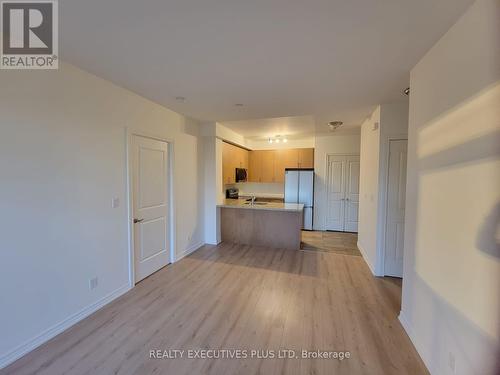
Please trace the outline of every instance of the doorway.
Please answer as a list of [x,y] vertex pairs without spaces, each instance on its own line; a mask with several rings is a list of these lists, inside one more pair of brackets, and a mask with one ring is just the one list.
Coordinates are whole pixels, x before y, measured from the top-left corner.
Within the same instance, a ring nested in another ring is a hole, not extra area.
[[386,209],[384,265],[384,273],[386,276],[403,277],[404,232],[404,226],[406,186],[407,152],[407,139],[389,140],[389,153],[388,168]]
[[170,239],[170,217],[169,213],[170,205],[170,173],[169,142],[134,134],[130,140],[130,171],[131,182],[130,187],[131,197],[132,241],[133,282],[137,283],[171,262]]
[[327,155],[327,179],[326,183],[327,201],[327,210],[326,229],[334,231],[357,232],[358,228],[359,187],[359,182],[360,160],[359,155],[332,155]]

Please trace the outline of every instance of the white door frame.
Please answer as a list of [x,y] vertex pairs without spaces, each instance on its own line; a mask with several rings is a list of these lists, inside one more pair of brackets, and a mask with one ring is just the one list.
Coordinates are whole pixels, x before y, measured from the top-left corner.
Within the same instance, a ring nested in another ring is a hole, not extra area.
[[382,156],[384,161],[383,166],[383,183],[379,185],[380,189],[379,195],[381,204],[377,221],[378,223],[377,233],[379,233],[378,240],[376,265],[375,269],[377,269],[376,276],[385,276],[385,256],[386,236],[388,209],[387,211],[388,199],[389,169],[389,160],[390,142],[404,140],[408,141],[408,134],[400,134],[386,137],[384,141],[385,145]]
[[168,210],[169,227],[166,229],[169,234],[170,244],[169,264],[175,262],[175,235],[176,231],[175,218],[174,181],[174,140],[162,137],[137,128],[126,128],[126,159],[127,171],[126,169],[127,185],[126,190],[128,207],[127,212],[128,241],[129,255],[129,287],[132,288],[135,286],[135,259],[134,238],[133,209],[132,166],[133,165],[132,140],[134,135],[165,142],[168,144],[168,163],[167,167],[168,185],[169,192],[168,197],[169,201]]
[[[326,153],[325,157],[325,161],[324,176],[328,177],[328,161],[330,156],[355,156],[360,157],[360,153]],[[323,230],[328,230],[326,229],[327,225],[327,220],[328,215],[326,213],[323,218]],[[328,205],[328,192],[326,187],[325,185],[324,196],[325,196],[327,205]],[[359,204],[358,206],[358,216],[359,214]],[[358,219],[359,221],[359,216]]]

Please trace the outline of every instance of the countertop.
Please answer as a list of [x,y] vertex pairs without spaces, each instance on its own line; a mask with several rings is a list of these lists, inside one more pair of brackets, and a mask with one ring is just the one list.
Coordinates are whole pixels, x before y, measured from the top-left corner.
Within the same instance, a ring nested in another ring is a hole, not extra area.
[[[303,204],[289,203],[267,202],[264,204],[253,204],[255,205],[245,204],[246,203],[250,203],[243,199],[225,199],[222,204],[217,205],[217,207],[226,208],[248,209],[263,210],[283,211],[296,212],[302,212],[304,206]],[[260,201],[255,203],[261,203]]]

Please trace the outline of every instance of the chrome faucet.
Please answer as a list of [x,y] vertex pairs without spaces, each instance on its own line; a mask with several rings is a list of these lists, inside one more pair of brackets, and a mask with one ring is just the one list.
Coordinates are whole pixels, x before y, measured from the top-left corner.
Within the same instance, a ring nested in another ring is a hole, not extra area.
[[251,205],[253,205],[256,199],[255,195],[254,197],[253,195],[251,198]]

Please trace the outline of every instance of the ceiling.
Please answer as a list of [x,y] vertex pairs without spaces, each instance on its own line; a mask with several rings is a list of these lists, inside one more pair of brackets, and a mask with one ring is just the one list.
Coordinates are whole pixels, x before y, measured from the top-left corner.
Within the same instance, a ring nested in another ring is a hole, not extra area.
[[[298,128],[297,119],[306,121],[300,126],[311,129],[332,120],[343,120],[347,127],[360,124],[377,104],[397,100],[405,100],[400,91],[408,85],[410,70],[474,0],[268,0],[152,0],[148,1],[126,0],[60,0],[60,51],[62,59],[178,112],[200,120],[228,121],[243,132],[249,132],[237,120],[283,117],[294,117],[282,127]],[[264,120],[255,125],[264,129],[271,120]],[[179,96],[186,97],[184,102],[175,99]],[[247,136],[258,136],[255,131]]]
[[[309,115],[305,116],[295,116],[274,118],[254,119],[231,121],[222,121],[220,124],[227,127],[250,140],[266,140],[278,136],[286,137],[288,139],[301,139],[311,137],[312,135],[333,134],[328,127],[328,121],[316,116]],[[358,125],[350,124],[352,125],[343,125],[339,129],[335,130],[335,134],[358,134],[360,130]]]

